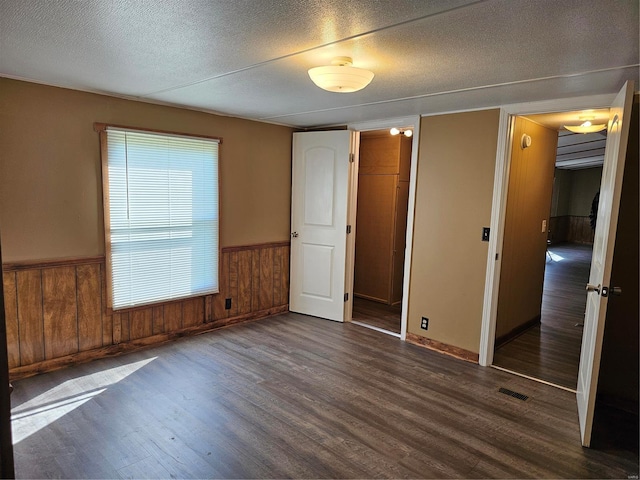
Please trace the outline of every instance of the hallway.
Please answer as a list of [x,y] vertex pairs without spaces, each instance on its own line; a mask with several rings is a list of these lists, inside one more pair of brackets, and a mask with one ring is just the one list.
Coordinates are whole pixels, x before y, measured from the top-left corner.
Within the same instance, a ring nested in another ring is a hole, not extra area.
[[549,247],[549,254],[546,260],[544,287],[540,325],[530,329],[497,349],[494,356],[494,365],[571,389],[576,389],[582,336],[582,326],[586,302],[585,286],[588,280],[591,261],[592,246],[577,244],[557,244]]

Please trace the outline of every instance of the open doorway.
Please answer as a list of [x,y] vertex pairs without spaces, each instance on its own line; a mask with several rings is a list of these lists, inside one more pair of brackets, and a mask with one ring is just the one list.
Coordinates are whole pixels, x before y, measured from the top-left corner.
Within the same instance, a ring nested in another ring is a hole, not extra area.
[[393,132],[389,129],[368,131],[360,133],[355,251],[352,322],[400,336],[401,331],[403,286],[411,157],[412,130],[408,128],[396,128]]
[[550,114],[530,115],[515,118],[503,243],[502,270],[498,295],[494,365],[525,376],[575,391],[577,383],[586,299],[585,285],[589,279],[595,220],[592,210],[600,187],[606,140],[606,130],[584,134],[568,132],[564,127],[587,115],[593,117],[592,124],[607,124],[608,109]]
[[365,131],[360,133],[355,248],[352,322],[398,336],[401,334],[401,326],[404,271],[412,145],[412,128],[401,128]]

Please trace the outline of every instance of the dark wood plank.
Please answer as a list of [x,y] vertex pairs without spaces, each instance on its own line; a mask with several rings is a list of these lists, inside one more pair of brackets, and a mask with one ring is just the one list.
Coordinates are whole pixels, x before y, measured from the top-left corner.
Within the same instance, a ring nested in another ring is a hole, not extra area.
[[130,320],[131,312],[123,312],[120,314],[121,334],[121,342],[127,342],[131,339],[130,334]]
[[282,295],[280,301],[280,305],[287,305],[289,302],[289,293],[290,283],[289,279],[290,271],[290,247],[288,246],[283,247],[284,252],[282,257],[283,263],[281,274],[281,284],[284,286],[282,290]]
[[113,345],[113,319],[112,314],[108,314],[107,295],[106,266],[103,262],[100,266],[101,282],[101,303],[102,325],[103,330],[102,337],[102,342],[103,346]]
[[166,332],[170,332],[178,330],[182,328],[183,306],[183,302],[175,302],[164,305],[164,319]]
[[165,332],[164,323],[164,306],[157,306],[153,308],[153,334],[159,334]]
[[151,307],[143,310],[138,310],[130,312],[130,338],[131,340],[143,338],[151,336],[153,333],[153,320],[154,308]]
[[252,294],[252,255],[251,251],[240,251],[238,254],[238,314],[246,314],[251,312]]
[[225,309],[225,301],[228,297],[229,287],[229,253],[222,253],[220,260],[219,291],[218,295],[214,295],[213,302],[213,315],[215,320],[229,317],[228,316],[228,310]]
[[112,326],[113,335],[112,344],[116,345],[120,344],[122,340],[122,332],[121,313],[114,313],[112,316],[112,322],[113,328]]
[[199,298],[188,299],[183,302],[183,328],[191,327],[202,324],[204,321],[204,297],[197,297]]
[[281,297],[282,283],[281,284],[282,278],[281,272],[282,266],[282,250],[279,248],[273,248],[273,265],[272,269],[273,275],[273,305],[280,305],[279,301]]
[[45,355],[49,359],[77,352],[79,348],[76,288],[76,269],[72,266],[48,268],[42,270],[43,306]]
[[260,309],[262,310],[267,309],[273,306],[273,248],[260,249],[260,301]]
[[207,295],[205,298],[205,322],[211,322],[213,319],[213,295]]
[[256,311],[261,309],[260,304],[260,278],[261,280],[260,271],[260,250],[251,250],[251,260],[252,288],[251,297],[252,311]]
[[228,297],[231,298],[231,307],[229,310],[229,316],[234,317],[238,315],[238,304],[239,300],[238,297],[239,281],[238,262],[238,252],[231,252],[229,255],[229,292]]
[[[613,449],[582,449],[573,393],[442,355],[365,328],[287,313],[264,321],[220,330],[120,357],[109,358],[14,382],[13,404],[16,469],[17,478],[155,477],[208,478],[625,478],[638,474],[638,453]],[[66,398],[84,400],[59,419],[57,409],[41,408]],[[501,386],[530,396],[526,402],[497,392]]]
[[20,364],[24,365],[41,361],[45,359],[44,342],[44,334],[42,300],[42,279],[40,270],[27,270],[16,272],[17,286],[18,320],[19,326],[20,348]]
[[100,264],[89,264],[76,266],[77,284],[78,332],[78,346],[80,351],[101,347],[103,343],[103,330],[101,310],[101,296],[102,290]]
[[401,305],[388,305],[359,297],[355,297],[353,301],[353,307],[352,320],[382,329],[394,333],[400,333],[401,329]]
[[17,300],[17,293],[16,272],[3,272],[3,278],[5,317],[6,327],[7,345],[8,367],[12,368],[20,365],[20,349]]

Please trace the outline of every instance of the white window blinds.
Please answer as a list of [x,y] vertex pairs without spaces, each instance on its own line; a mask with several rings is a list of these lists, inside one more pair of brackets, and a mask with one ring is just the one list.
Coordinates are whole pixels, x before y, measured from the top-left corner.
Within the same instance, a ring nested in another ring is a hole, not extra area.
[[218,292],[218,140],[124,130],[108,127],[106,131],[107,139],[107,177],[105,181],[105,219],[107,250],[107,267],[110,274],[110,297],[113,309],[117,309]]

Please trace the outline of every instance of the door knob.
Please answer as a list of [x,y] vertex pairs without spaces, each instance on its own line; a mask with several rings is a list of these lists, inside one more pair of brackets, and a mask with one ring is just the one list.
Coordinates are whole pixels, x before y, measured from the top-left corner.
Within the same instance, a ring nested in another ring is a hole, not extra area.
[[620,287],[611,287],[610,290],[610,294],[616,296],[620,296],[622,293],[622,288]]
[[298,237],[298,233],[296,232],[292,232],[291,235],[292,238],[296,238]]
[[591,284],[587,284],[586,287],[587,292],[595,292],[599,294],[600,292],[601,285],[599,284],[596,286]]

